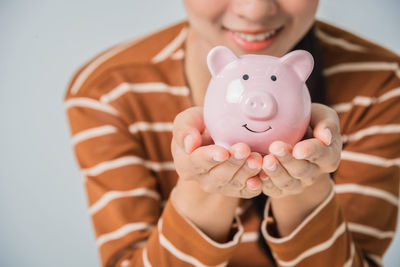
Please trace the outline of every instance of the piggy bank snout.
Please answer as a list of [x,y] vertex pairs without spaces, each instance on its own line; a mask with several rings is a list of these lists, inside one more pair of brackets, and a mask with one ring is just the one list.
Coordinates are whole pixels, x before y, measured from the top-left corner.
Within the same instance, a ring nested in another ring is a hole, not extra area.
[[256,120],[264,120],[272,118],[276,114],[277,110],[277,104],[275,99],[272,95],[267,92],[252,91],[245,95],[242,101],[241,106],[242,111],[245,115],[251,119]]

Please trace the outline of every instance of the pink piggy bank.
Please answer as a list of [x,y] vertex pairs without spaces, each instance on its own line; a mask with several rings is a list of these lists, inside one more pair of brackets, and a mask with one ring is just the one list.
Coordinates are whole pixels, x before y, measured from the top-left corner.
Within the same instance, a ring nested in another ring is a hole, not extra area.
[[207,58],[207,64],[212,76],[204,99],[204,118],[206,127],[215,143],[227,148],[236,143],[241,142],[248,144],[252,150],[264,154],[268,154],[270,143],[279,140],[294,145],[303,137],[309,124],[311,109],[311,99],[305,83],[313,68],[314,62],[310,53],[302,50],[293,51],[280,58],[264,55],[255,55],[251,54],[238,57],[228,48],[221,46],[217,46],[210,51]]

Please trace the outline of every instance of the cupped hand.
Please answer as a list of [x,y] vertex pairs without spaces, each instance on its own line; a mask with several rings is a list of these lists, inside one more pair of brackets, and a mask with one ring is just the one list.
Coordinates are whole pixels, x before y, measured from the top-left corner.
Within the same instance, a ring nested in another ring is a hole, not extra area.
[[203,191],[210,193],[216,193],[231,197],[246,198],[251,198],[260,194],[261,192],[262,183],[258,175],[261,169],[262,162],[262,158],[260,154],[255,152],[251,152],[249,146],[242,143],[238,143],[227,149],[214,144],[205,127],[203,119],[203,109],[200,107],[193,107],[182,112],[175,118],[173,126],[173,137],[171,145],[171,149],[176,170],[179,176],[180,182],[191,181],[196,181]]
[[339,164],[342,147],[342,143],[339,128],[339,120],[336,112],[332,109],[326,106],[319,104],[312,104],[311,117],[310,125],[311,129],[312,137],[299,142],[292,147],[290,145],[280,141],[276,141],[269,146],[270,153],[263,158],[263,163],[262,170],[259,175],[263,183],[263,193],[273,198],[280,198],[288,195],[299,194],[307,187],[315,184],[318,179],[329,179],[330,173],[335,171]]

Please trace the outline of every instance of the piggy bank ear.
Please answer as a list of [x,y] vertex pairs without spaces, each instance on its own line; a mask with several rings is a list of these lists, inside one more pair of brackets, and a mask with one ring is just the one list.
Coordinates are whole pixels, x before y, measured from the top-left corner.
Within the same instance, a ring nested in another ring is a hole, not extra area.
[[229,49],[227,47],[221,46],[217,46],[210,50],[207,57],[207,64],[210,72],[212,76],[214,76],[218,74],[226,65],[236,60],[237,60],[237,56]]
[[312,55],[308,52],[304,50],[296,50],[287,54],[281,58],[280,57],[280,61],[283,63],[291,66],[299,76],[301,80],[305,82],[311,73],[314,65],[314,61]]

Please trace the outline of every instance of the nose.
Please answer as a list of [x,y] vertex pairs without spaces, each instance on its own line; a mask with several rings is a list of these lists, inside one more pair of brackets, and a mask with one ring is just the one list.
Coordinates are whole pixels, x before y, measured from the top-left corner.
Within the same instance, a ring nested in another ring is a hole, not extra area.
[[276,14],[278,9],[277,5],[276,0],[234,0],[232,8],[233,10],[238,16],[250,21],[256,22],[263,21],[266,16],[271,16]]
[[277,110],[277,106],[275,98],[267,92],[253,91],[245,95],[243,100],[241,103],[241,108],[243,113],[249,118],[255,120],[265,120],[270,119],[275,116]]

